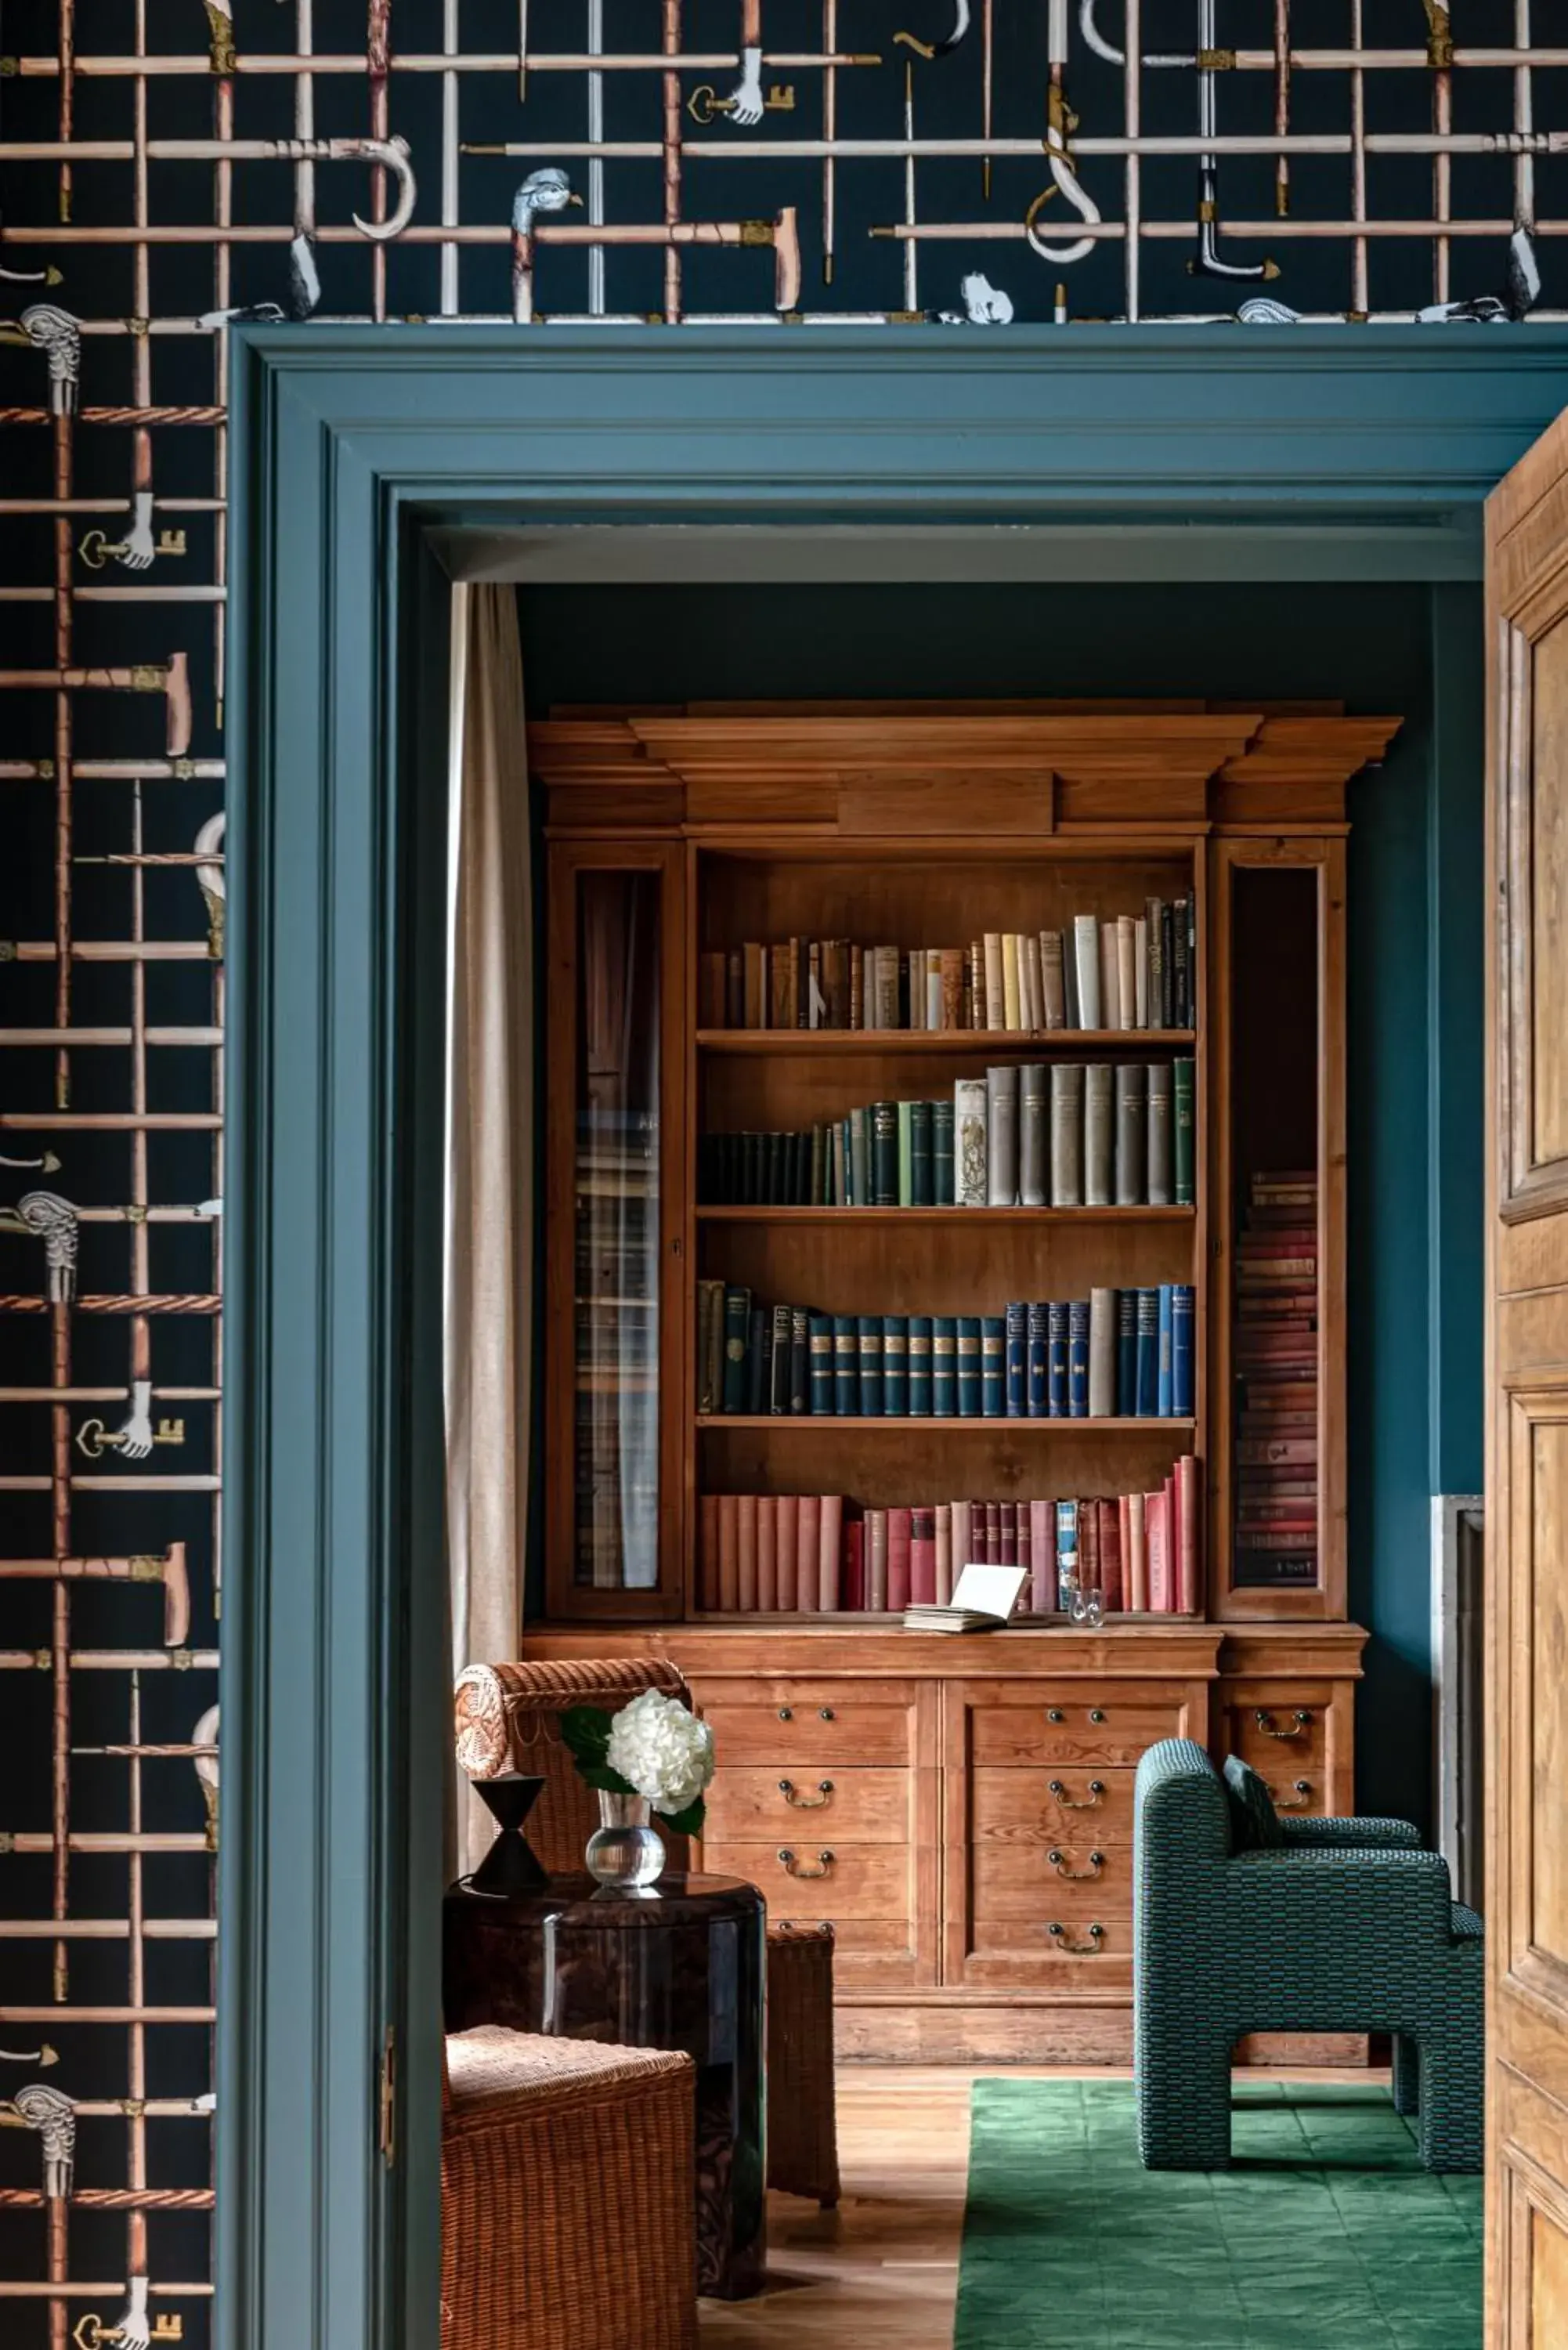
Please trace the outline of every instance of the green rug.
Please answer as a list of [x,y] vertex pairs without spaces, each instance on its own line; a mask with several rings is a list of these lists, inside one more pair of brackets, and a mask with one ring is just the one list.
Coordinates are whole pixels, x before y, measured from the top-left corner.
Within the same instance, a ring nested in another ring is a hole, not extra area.
[[1130,2084],[982,2079],[973,2085],[971,2157],[954,2350],[1478,2350],[1481,2338],[1482,2188],[1480,2178],[1431,2177],[1420,2168],[1411,2131],[1379,2087],[1246,2085],[1236,2091],[1232,2169],[1215,2173],[1147,2172],[1138,2162]]

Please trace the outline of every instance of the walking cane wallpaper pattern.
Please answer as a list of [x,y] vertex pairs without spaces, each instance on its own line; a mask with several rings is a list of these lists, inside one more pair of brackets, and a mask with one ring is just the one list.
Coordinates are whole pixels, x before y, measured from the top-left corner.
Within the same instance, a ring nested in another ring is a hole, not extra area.
[[0,2329],[8,2346],[206,2342],[210,2310],[213,1860],[218,1827],[223,908],[223,744],[227,328],[234,317],[478,317],[538,330],[607,318],[827,326],[848,318],[1002,334],[1012,322],[1211,318],[1287,333],[1293,317],[1421,319],[1417,332],[1525,332],[1563,300],[1568,50],[1536,44],[1525,0],[368,0],[13,1],[0,28],[0,778],[6,817],[0,941]]

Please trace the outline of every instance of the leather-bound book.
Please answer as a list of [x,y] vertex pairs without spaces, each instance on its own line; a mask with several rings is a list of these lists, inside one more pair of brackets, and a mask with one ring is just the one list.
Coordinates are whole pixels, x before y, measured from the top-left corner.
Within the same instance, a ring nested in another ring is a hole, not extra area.
[[757,1496],[744,1493],[737,1498],[737,1607],[741,1612],[754,1613],[757,1607]]
[[823,1495],[820,1503],[816,1605],[824,1612],[837,1612],[841,1603],[843,1520],[843,1501],[840,1495]]
[[699,1509],[698,1587],[700,1607],[705,1610],[716,1610],[721,1605],[719,1558],[719,1496],[705,1492],[700,1497]]
[[887,1583],[887,1606],[889,1613],[900,1614],[910,1603],[912,1512],[908,1505],[895,1505],[888,1509]]
[[1093,1419],[1115,1417],[1116,1400],[1116,1292],[1110,1287],[1093,1287],[1089,1304],[1088,1416]]
[[790,1493],[777,1496],[776,1574],[776,1606],[781,1612],[793,1612],[796,1607],[799,1501],[796,1495]]
[[720,1588],[719,1604],[725,1613],[735,1613],[739,1606],[739,1497],[732,1492],[718,1496]]
[[1084,1204],[1084,1110],[1085,1072],[1082,1065],[1056,1063],[1051,1066],[1050,1152],[1050,1198],[1053,1207],[1075,1207]]
[[798,1499],[795,1579],[795,1606],[797,1612],[815,1613],[818,1603],[820,1536],[822,1508],[821,1496],[803,1493]]
[[756,1586],[755,1606],[760,1613],[769,1614],[777,1611],[777,1547],[778,1498],[773,1494],[758,1496],[756,1506]]

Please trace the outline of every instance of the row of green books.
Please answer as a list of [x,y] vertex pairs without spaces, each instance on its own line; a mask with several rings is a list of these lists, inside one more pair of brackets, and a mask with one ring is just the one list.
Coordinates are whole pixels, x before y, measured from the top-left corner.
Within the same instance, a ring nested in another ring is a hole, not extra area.
[[704,1203],[861,1207],[1085,1207],[1193,1204],[1195,1196],[1194,1061],[1184,1056],[1172,1062],[1012,1064],[954,1080],[952,1098],[878,1101],[853,1108],[844,1118],[797,1130],[709,1132],[700,1144],[699,1192]]

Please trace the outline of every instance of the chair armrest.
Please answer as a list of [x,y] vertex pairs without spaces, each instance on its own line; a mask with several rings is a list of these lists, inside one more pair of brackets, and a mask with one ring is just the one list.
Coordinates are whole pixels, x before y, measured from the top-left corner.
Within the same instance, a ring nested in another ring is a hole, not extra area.
[[1280,1941],[1321,1933],[1325,1922],[1341,1921],[1347,1939],[1364,1939],[1370,1920],[1381,1938],[1447,1943],[1451,1939],[1452,1893],[1448,1866],[1442,1856],[1409,1846],[1332,1846],[1304,1844],[1235,1856],[1224,1871],[1226,1900],[1233,1919],[1265,1929]]
[[1364,1816],[1282,1817],[1286,1846],[1330,1846],[1339,1849],[1360,1847],[1421,1847],[1422,1839],[1415,1825],[1397,1819]]

